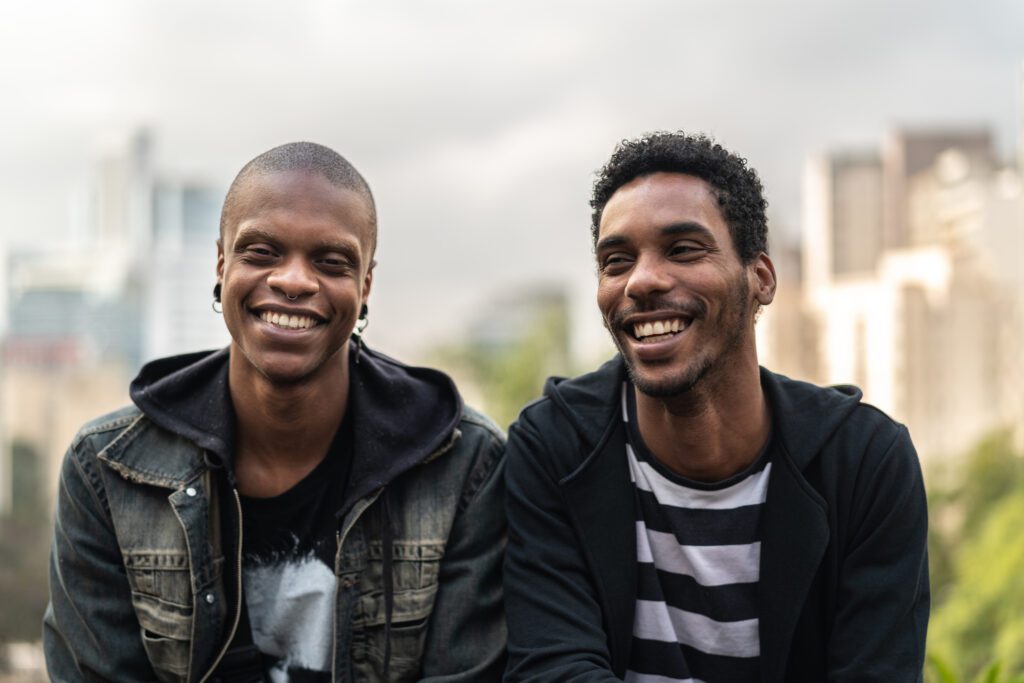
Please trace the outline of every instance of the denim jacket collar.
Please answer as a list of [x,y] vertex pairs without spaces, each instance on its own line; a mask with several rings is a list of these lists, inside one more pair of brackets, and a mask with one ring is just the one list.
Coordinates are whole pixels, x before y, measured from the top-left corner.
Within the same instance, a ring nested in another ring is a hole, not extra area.
[[[127,478],[168,487],[182,486],[206,466],[223,467],[234,485],[233,468],[235,422],[228,384],[229,348],[218,351],[184,355],[148,363],[131,385],[131,398],[149,419],[133,426],[105,450],[104,458]],[[462,414],[463,402],[450,378],[437,370],[407,366],[369,349],[362,350],[359,363],[351,363],[349,405],[353,421],[355,451],[347,500],[339,514],[354,501],[387,484],[405,471],[441,455],[458,437],[457,425]],[[179,438],[171,454],[164,449],[156,462],[155,449],[126,447],[136,439],[162,438],[146,428],[150,421]],[[405,429],[393,430],[395,424],[403,425]]]
[[168,433],[154,428],[153,424],[142,415],[138,415],[118,437],[97,454],[99,458],[129,481],[176,490],[184,487],[199,476],[207,467],[202,448],[177,437],[174,444],[168,444]]

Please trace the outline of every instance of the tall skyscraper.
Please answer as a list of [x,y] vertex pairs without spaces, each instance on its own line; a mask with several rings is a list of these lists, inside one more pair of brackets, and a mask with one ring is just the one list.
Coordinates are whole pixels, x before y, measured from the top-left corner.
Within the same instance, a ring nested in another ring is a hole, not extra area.
[[883,239],[883,170],[880,155],[872,150],[855,150],[818,156],[808,162],[805,168],[803,233],[804,253],[803,271],[815,286],[873,272],[881,252]]
[[818,156],[807,163],[804,187],[803,302],[814,333],[788,339],[811,346],[803,351],[815,358],[813,380],[829,383],[855,383],[864,389],[866,399],[908,424],[919,449],[927,458],[960,453],[989,430],[1020,421],[1024,408],[1019,387],[1024,379],[1019,349],[1024,338],[1024,278],[1018,260],[1024,249],[1024,195],[1019,171],[998,161],[989,131],[974,129],[925,130],[905,129],[890,133],[878,150],[844,151]]

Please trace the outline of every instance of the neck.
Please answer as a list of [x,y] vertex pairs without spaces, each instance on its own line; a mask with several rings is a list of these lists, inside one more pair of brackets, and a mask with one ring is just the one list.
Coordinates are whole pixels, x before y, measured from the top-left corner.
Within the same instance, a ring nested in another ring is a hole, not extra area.
[[337,358],[319,370],[316,377],[289,384],[276,383],[254,370],[240,354],[232,350],[229,368],[229,388],[236,416],[236,434],[235,471],[241,493],[252,497],[272,497],[290,489],[324,459],[347,408],[349,378],[347,353],[339,353]]
[[729,371],[703,378],[698,385],[683,394],[666,398],[655,398],[636,391],[638,427],[646,445],[658,460],[678,474],[697,481],[710,482],[721,481],[741,471],[754,461],[768,439],[771,422],[768,405],[761,388],[756,356],[731,367]]

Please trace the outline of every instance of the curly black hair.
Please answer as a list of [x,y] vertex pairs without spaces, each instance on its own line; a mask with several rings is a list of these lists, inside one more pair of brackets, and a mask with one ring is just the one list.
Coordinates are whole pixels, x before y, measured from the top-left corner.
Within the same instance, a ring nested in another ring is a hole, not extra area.
[[619,188],[639,177],[659,172],[682,173],[700,178],[711,186],[742,263],[747,264],[760,253],[767,253],[767,202],[763,195],[763,187],[754,169],[747,166],[746,160],[730,152],[704,134],[690,135],[680,131],[647,133],[636,139],[620,142],[594,182],[592,197],[592,238],[596,246],[602,213],[608,201]]

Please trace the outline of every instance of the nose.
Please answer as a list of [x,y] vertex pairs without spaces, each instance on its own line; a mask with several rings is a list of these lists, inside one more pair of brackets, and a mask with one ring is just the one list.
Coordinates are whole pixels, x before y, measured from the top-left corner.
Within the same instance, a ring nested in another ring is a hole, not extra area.
[[267,283],[270,288],[282,294],[288,298],[293,299],[314,294],[319,291],[319,282],[311,265],[301,258],[295,257],[283,260],[267,277]]
[[640,301],[656,295],[664,293],[670,290],[672,286],[672,280],[663,260],[654,255],[640,254],[629,275],[625,288],[625,295],[635,301]]

